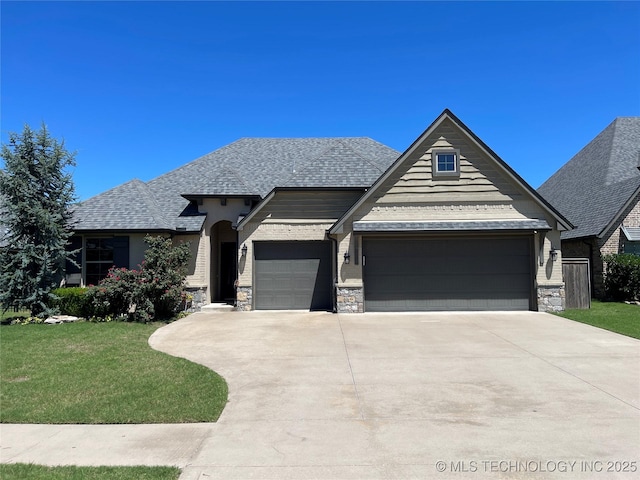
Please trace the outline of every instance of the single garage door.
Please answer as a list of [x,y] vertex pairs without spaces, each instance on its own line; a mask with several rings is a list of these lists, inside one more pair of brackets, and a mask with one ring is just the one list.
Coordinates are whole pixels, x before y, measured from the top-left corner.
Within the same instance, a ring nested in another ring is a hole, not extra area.
[[254,295],[255,299],[255,308],[264,310],[279,309],[332,310],[331,293],[332,280],[331,271],[331,244],[327,241],[300,241],[298,242],[258,242],[254,243],[255,255],[254,271],[255,281]]
[[497,237],[405,237],[401,238],[385,237],[363,237],[365,311],[431,311],[454,310],[529,310],[533,286],[532,269],[532,236],[501,236]]

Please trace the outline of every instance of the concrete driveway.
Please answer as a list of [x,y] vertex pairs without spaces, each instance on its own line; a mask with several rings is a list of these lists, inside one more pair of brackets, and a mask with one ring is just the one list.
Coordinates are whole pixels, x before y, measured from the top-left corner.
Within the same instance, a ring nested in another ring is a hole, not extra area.
[[158,330],[149,341],[154,348],[206,365],[223,375],[230,385],[229,403],[217,423],[166,425],[0,425],[0,461],[88,465],[177,465],[183,467],[182,479],[327,479],[574,478],[587,479],[638,478],[640,466],[640,341],[543,313],[460,313],[335,315],[326,313],[254,312],[218,314],[197,313]]
[[230,388],[228,407],[184,469],[183,479],[226,478],[455,478],[484,476],[498,478],[638,478],[640,467],[640,341],[542,313],[461,313],[335,315],[324,313],[257,312],[248,314],[196,314],[159,330],[149,341],[154,348],[203,364],[224,375]]

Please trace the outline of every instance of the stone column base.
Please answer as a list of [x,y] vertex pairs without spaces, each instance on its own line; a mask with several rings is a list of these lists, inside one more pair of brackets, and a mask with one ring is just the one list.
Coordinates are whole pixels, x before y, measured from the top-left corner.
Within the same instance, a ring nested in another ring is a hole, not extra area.
[[364,313],[363,291],[363,287],[359,286],[355,287],[338,286],[336,289],[337,297],[337,313]]
[[252,287],[248,287],[238,286],[236,293],[236,311],[252,311]]
[[539,285],[537,288],[537,294],[538,310],[542,312],[557,312],[565,310],[565,287],[563,283],[559,285]]
[[191,297],[186,307],[186,311],[192,312],[196,312],[200,311],[201,307],[206,303],[206,287],[185,287],[184,289]]

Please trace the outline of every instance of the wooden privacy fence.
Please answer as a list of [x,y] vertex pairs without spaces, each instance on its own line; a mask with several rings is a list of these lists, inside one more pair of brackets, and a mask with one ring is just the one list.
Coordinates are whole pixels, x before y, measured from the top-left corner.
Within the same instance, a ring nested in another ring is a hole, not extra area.
[[562,261],[562,268],[565,285],[565,301],[567,309],[589,309],[591,301],[590,278],[590,272],[589,259],[585,258],[564,258]]

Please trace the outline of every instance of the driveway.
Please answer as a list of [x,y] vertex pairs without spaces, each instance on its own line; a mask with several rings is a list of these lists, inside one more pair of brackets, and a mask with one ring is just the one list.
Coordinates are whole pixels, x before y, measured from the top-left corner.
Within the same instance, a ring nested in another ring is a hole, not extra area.
[[87,465],[177,465],[183,468],[182,479],[458,479],[462,478],[583,479],[637,479],[640,460],[640,341],[543,313],[460,313],[335,315],[326,313],[253,312],[220,314],[198,313],[162,328],[149,339],[153,348],[203,364],[224,375],[230,387],[229,402],[217,423],[162,425],[0,425],[0,461]]
[[383,478],[637,478],[640,467],[640,341],[543,313],[460,313],[335,315],[326,313],[255,312],[222,314],[196,314],[159,330],[149,341],[153,348],[203,364],[225,376],[229,385],[229,402],[218,422],[202,440],[183,472],[182,479],[227,478],[344,478],[348,479]]

